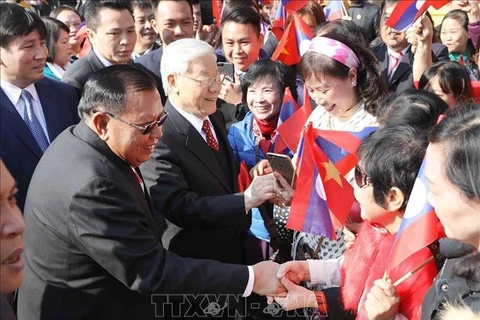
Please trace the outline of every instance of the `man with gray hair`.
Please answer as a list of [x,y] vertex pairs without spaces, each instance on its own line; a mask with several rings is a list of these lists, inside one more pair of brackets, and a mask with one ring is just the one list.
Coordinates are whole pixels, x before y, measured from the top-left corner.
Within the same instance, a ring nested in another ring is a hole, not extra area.
[[244,252],[244,234],[249,228],[251,219],[249,210],[275,197],[273,174],[255,178],[244,193],[239,193],[237,179],[239,169],[228,143],[223,115],[216,107],[216,100],[221,87],[222,75],[218,73],[215,55],[211,46],[201,40],[191,39],[182,39],[171,44],[164,52],[162,63],[162,78],[168,97],[165,109],[169,114],[169,118],[164,127],[164,137],[157,144],[152,158],[142,166],[149,189],[151,193],[154,210],[157,216],[164,216],[169,220],[168,241],[168,249],[182,256],[213,259],[219,261],[231,263],[242,263]]
[[250,295],[251,291],[262,294],[273,294],[284,291],[275,275],[279,265],[272,262],[263,262],[250,267],[221,263],[214,261],[183,258],[164,249],[157,223],[162,224],[163,217],[153,215],[150,205],[150,198],[138,166],[149,159],[157,142],[162,136],[162,127],[168,115],[164,110],[154,80],[144,72],[127,65],[116,65],[99,70],[87,81],[79,107],[82,121],[64,131],[48,149],[40,161],[31,182],[25,209],[25,218],[29,232],[25,236],[25,278],[19,292],[18,317],[25,320],[42,319],[56,320],[85,319],[162,319],[173,296],[186,298],[206,294]]

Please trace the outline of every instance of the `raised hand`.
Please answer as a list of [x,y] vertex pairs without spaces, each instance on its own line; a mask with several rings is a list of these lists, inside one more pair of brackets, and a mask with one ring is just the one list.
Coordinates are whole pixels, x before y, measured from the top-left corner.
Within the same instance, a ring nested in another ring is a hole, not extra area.
[[277,272],[280,265],[274,262],[270,261],[264,261],[259,263],[258,263],[253,266],[254,272],[254,281],[253,292],[254,292],[260,295],[279,296],[286,296],[286,290],[279,280],[277,276]]
[[220,92],[218,97],[226,102],[235,106],[240,103],[242,102],[242,93],[240,85],[241,80],[240,80],[239,76],[235,74],[235,83],[231,82],[230,81],[225,79],[222,84],[222,88]]
[[395,288],[390,282],[390,280],[386,281],[381,279],[379,279],[374,282],[374,285],[371,289],[367,296],[365,304],[366,310],[368,315],[368,319],[373,320],[388,320],[392,319],[397,315],[400,301]]
[[260,176],[272,173],[273,172],[271,167],[269,161],[265,159],[264,159],[259,162],[251,169],[249,173],[252,179],[258,176]]

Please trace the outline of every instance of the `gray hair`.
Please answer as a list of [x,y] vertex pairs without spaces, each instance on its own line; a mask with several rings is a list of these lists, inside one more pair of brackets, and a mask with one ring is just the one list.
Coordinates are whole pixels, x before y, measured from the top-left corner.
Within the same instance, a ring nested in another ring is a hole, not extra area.
[[186,39],[181,39],[171,43],[164,51],[162,56],[160,73],[161,71],[163,86],[167,96],[171,91],[171,88],[168,82],[168,76],[175,74],[184,74],[188,69],[190,63],[198,58],[210,55],[215,57],[214,50],[208,43],[197,39],[185,38]]

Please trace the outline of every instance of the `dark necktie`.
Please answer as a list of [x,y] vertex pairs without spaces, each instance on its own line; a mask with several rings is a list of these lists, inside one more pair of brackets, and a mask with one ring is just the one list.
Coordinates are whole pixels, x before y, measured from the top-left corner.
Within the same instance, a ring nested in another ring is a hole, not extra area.
[[206,138],[207,145],[211,148],[216,151],[219,151],[219,145],[216,139],[211,130],[210,124],[208,120],[207,119],[203,121],[202,131],[206,133]]
[[31,94],[26,90],[21,90],[21,97],[24,102],[25,107],[24,110],[24,120],[27,126],[30,130],[37,143],[42,151],[44,153],[49,144],[48,140],[45,134],[37,117],[34,112],[32,102],[31,100],[32,98]]

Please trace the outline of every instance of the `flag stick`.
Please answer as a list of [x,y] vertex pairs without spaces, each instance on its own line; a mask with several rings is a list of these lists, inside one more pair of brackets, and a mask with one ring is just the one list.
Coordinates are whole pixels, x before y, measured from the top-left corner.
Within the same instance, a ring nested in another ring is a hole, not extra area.
[[348,17],[349,17],[349,16],[348,12],[346,8],[343,0],[341,0],[342,15]]
[[433,256],[431,257],[418,266],[413,270],[409,272],[396,281],[396,282],[392,285],[396,287],[397,286],[414,274],[417,272],[429,263],[435,258]]

